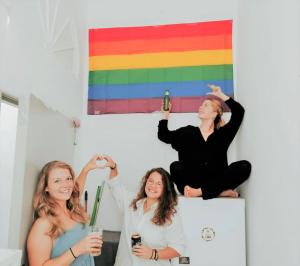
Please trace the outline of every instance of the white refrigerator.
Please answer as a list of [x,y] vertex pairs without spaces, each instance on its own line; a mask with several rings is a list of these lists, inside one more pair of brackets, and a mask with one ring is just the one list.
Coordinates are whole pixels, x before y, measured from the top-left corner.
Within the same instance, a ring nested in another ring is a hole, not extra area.
[[179,211],[181,215],[186,239],[187,248],[180,258],[176,258],[171,261],[173,266],[185,265],[198,266],[246,266],[245,235],[245,203],[244,199],[220,198],[205,200],[201,198],[191,198],[179,197]]

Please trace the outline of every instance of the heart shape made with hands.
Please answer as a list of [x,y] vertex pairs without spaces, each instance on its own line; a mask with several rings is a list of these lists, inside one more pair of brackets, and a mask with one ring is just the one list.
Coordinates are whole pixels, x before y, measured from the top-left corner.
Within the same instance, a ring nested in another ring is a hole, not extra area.
[[106,159],[102,159],[100,158],[96,160],[96,163],[97,167],[102,168],[100,169],[104,169],[106,167],[107,161]]

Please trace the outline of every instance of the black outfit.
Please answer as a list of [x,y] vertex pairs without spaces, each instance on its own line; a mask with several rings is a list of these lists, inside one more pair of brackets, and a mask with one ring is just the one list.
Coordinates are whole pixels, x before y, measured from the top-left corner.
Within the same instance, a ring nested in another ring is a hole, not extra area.
[[168,120],[160,120],[158,127],[158,138],[162,141],[171,145],[178,153],[179,161],[173,162],[170,166],[170,170],[172,181],[176,184],[179,191],[183,194],[185,185],[188,185],[194,188],[202,188],[203,198],[206,199],[217,197],[223,191],[229,189],[234,189],[249,177],[251,170],[251,164],[246,161],[241,161],[233,163],[228,166],[227,157],[227,151],[229,146],[237,132],[244,116],[244,108],[237,102],[230,98],[224,103],[226,103],[232,112],[230,120],[226,125],[215,130],[205,141],[199,128],[194,126],[186,126],[173,131],[168,130]]

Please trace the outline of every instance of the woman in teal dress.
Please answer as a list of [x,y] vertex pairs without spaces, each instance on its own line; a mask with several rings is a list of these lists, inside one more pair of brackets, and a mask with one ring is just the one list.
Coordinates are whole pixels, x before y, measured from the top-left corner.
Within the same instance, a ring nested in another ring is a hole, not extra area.
[[65,266],[69,265],[94,266],[94,260],[91,254],[100,252],[102,245],[102,237],[95,235],[88,235],[88,217],[84,209],[80,204],[80,197],[83,191],[87,175],[89,171],[100,167],[96,163],[100,156],[96,155],[85,165],[76,181],[74,172],[71,166],[63,162],[57,161],[53,161],[46,164],[40,172],[36,192],[34,198],[35,221],[30,231],[27,241],[27,246],[29,262],[30,266]]

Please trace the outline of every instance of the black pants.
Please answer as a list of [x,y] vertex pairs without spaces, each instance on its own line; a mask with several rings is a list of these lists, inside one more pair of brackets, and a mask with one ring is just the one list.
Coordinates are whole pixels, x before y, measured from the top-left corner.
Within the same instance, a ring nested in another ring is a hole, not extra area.
[[230,189],[234,189],[247,180],[250,174],[251,170],[251,165],[248,161],[242,160],[243,161],[238,161],[231,164],[226,168],[220,174],[216,175],[204,175],[200,171],[191,173],[190,169],[185,169],[183,162],[177,161],[173,162],[170,166],[170,172],[172,181],[175,183],[180,193],[184,194],[184,187],[188,185],[193,188],[201,188],[202,192],[203,199],[208,199],[217,197],[222,191]]

